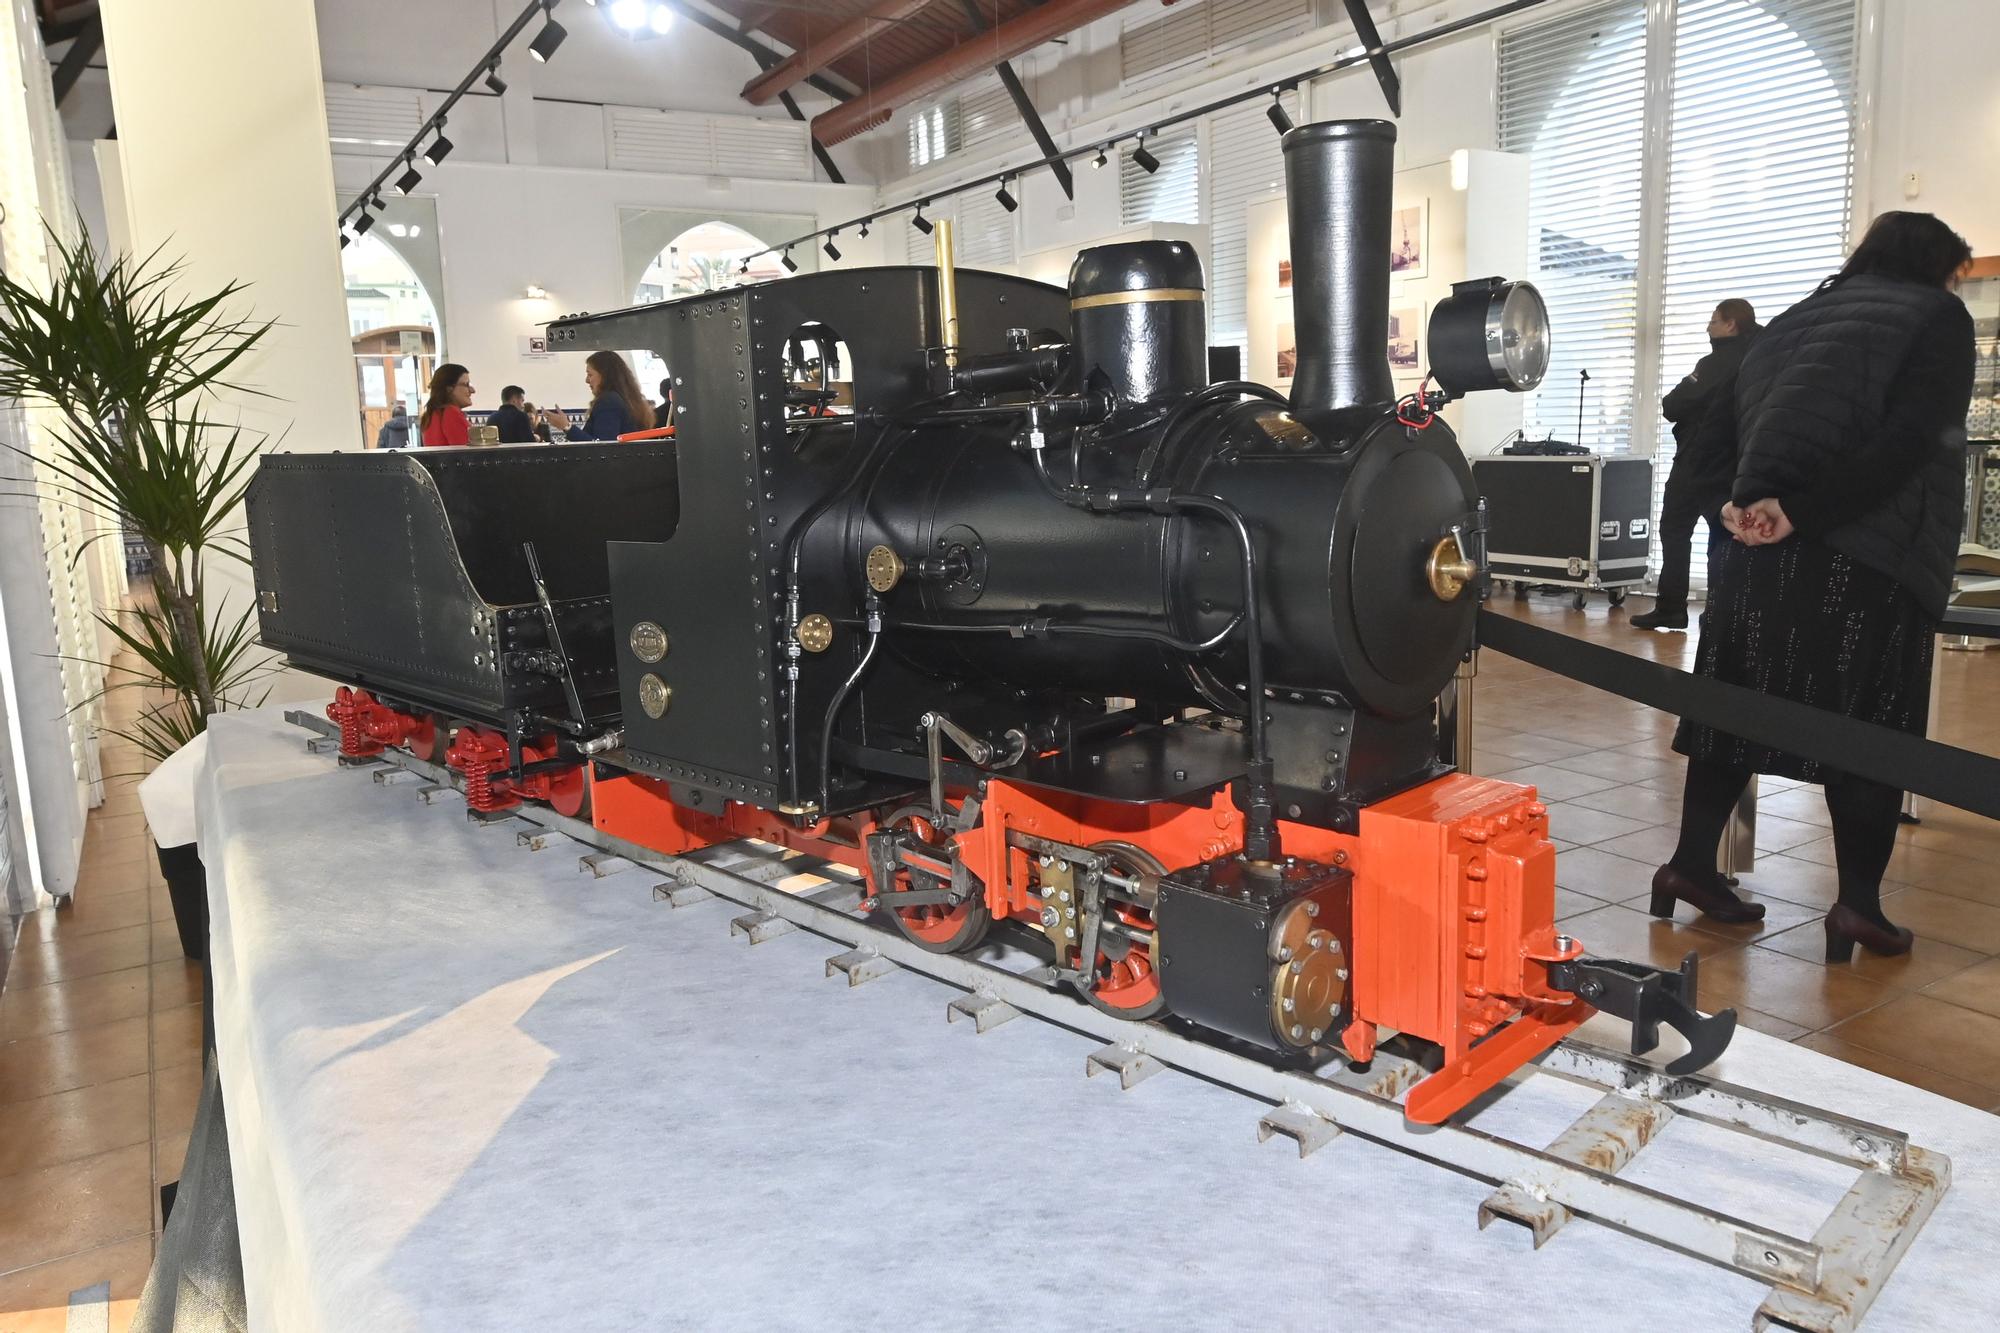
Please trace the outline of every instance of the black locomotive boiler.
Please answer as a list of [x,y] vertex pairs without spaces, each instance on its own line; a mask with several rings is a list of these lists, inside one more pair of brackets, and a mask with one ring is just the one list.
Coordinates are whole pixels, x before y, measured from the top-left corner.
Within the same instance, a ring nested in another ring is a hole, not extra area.
[[[605,529],[585,505],[575,514],[573,582],[529,580],[536,600],[488,609],[520,632],[480,667],[490,677],[617,678],[616,725],[577,706],[465,712],[406,684],[362,695],[375,740],[420,717],[452,732],[452,750],[488,756],[474,811],[541,797],[533,783],[570,764],[600,829],[670,853],[750,835],[807,848],[863,871],[883,921],[929,949],[970,950],[1000,923],[1046,952],[1050,975],[1094,1005],[1137,1020],[1171,1014],[1298,1059],[1368,1059],[1385,1031],[1436,1046],[1438,1071],[1406,1100],[1412,1119],[1438,1121],[1572,1030],[1598,1005],[1631,1016],[1642,1048],[1664,1020],[1689,1037],[1693,1069],[1727,1045],[1734,1017],[1693,1011],[1693,974],[1588,958],[1553,926],[1553,850],[1534,790],[1452,771],[1436,700],[1471,645],[1482,576],[1480,508],[1465,459],[1427,391],[1398,401],[1385,357],[1393,125],[1356,120],[1305,126],[1285,136],[1299,365],[1292,392],[1205,379],[1203,274],[1191,248],[1170,242],[1095,247],[1079,256],[1067,290],[950,266],[833,271],[552,324],[552,342],[653,349],[675,370],[677,437],[675,451],[679,515],[654,534]],[[1434,368],[1447,392],[1531,384],[1547,356],[1539,301],[1528,287],[1464,283],[1433,318]],[[453,515],[451,538],[505,564],[529,559],[503,521]],[[610,634],[574,643],[560,635],[563,603],[609,585]],[[287,521],[259,522],[258,587],[285,604]],[[378,682],[320,649],[302,661],[355,687]]]

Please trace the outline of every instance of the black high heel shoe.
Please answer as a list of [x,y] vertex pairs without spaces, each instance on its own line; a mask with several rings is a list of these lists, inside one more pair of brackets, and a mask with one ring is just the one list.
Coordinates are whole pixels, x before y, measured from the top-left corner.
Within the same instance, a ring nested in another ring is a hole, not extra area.
[[1913,946],[1913,931],[1890,924],[1887,929],[1845,904],[1836,904],[1824,919],[1827,963],[1846,963],[1852,961],[1854,946],[1858,943],[1876,955],[1895,956],[1907,954]]
[[1657,871],[1652,884],[1650,912],[1656,918],[1671,919],[1676,901],[1684,901],[1715,921],[1734,924],[1759,922],[1766,916],[1764,904],[1741,901],[1718,880],[1712,884],[1704,884],[1669,865],[1663,865]]

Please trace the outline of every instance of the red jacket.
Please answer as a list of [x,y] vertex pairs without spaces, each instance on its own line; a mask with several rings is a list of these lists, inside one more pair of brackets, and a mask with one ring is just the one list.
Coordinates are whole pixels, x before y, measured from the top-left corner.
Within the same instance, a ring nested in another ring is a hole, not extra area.
[[424,446],[463,446],[469,444],[469,422],[462,410],[455,405],[448,404],[431,413],[428,424],[424,426],[421,439]]

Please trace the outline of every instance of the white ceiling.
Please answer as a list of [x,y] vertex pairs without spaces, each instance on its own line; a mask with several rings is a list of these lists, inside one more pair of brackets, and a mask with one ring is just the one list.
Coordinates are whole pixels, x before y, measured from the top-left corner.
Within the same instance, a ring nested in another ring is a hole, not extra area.
[[[663,37],[634,41],[612,26],[604,13],[581,0],[561,0],[554,13],[569,37],[547,65],[532,63],[525,49],[540,25],[533,22],[511,47],[503,63],[504,79],[532,78],[536,97],[670,109],[786,116],[782,107],[754,108],[740,99],[741,86],[758,71],[753,56],[683,18]],[[526,0],[316,0],[323,75],[328,82],[445,89],[456,83],[522,9]],[[808,115],[828,104],[822,95],[800,88],[800,103]]]

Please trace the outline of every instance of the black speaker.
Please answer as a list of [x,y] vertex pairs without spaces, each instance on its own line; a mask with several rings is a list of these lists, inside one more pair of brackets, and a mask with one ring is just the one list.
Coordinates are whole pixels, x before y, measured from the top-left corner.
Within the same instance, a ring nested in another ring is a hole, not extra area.
[[1208,376],[1210,384],[1240,380],[1242,376],[1242,349],[1236,345],[1210,345],[1208,349]]

